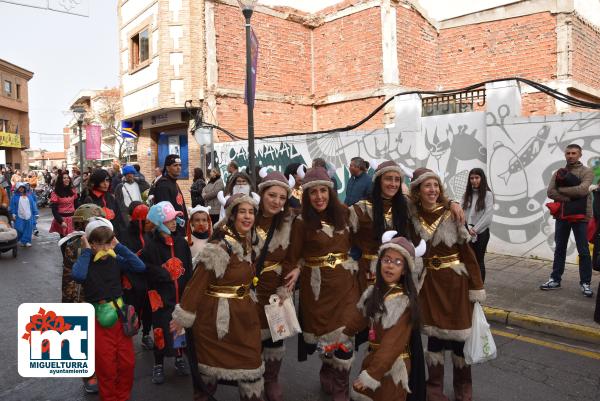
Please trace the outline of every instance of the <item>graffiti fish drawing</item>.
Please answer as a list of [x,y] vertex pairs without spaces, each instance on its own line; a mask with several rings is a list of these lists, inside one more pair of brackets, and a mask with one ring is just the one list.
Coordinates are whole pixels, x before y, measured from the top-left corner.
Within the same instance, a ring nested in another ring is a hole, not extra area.
[[538,132],[535,137],[529,139],[526,143],[517,153],[514,157],[510,159],[508,169],[497,176],[507,184],[512,175],[520,171],[533,162],[540,153],[550,133],[550,127],[545,125]]

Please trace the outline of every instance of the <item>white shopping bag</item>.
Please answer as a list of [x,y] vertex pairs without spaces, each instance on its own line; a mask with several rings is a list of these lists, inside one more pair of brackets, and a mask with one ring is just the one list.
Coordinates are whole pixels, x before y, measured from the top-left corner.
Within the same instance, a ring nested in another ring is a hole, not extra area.
[[297,318],[295,309],[290,297],[287,298],[281,303],[278,295],[272,294],[269,300],[269,304],[264,307],[272,338],[273,341],[278,341],[292,336],[301,332],[301,329]]
[[497,354],[496,346],[491,333],[490,327],[485,317],[484,312],[479,302],[475,302],[473,310],[472,321],[472,329],[470,337],[466,339],[464,347],[464,355],[466,363],[471,365],[472,364],[482,363],[496,358]]

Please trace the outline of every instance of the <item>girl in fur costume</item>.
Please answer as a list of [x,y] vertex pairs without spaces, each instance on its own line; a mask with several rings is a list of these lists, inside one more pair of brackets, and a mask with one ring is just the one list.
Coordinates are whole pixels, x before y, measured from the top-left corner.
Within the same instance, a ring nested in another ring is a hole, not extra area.
[[265,384],[265,397],[267,401],[282,401],[283,397],[278,378],[285,350],[283,339],[273,343],[264,308],[269,303],[270,295],[277,294],[284,298],[293,290],[299,274],[299,269],[292,269],[287,260],[287,256],[290,239],[290,234],[293,217],[289,207],[289,201],[294,185],[294,179],[288,180],[281,172],[274,171],[267,174],[265,168],[260,171],[262,181],[258,186],[261,197],[258,214],[255,225],[258,236],[258,243],[254,248],[257,259],[256,268],[259,279],[256,290],[258,301],[257,305],[261,323],[261,336],[263,347],[263,357],[265,364],[264,380]]
[[[290,262],[293,266],[300,265],[300,319],[303,331],[300,353],[302,359],[316,351],[318,343],[329,342],[338,337],[343,328],[346,316],[354,307],[360,296],[356,276],[358,265],[348,254],[350,247],[349,213],[347,207],[340,203],[333,188],[333,183],[324,168],[316,167],[308,170],[303,179],[303,187],[302,213],[293,223],[290,244]],[[321,386],[325,392],[332,395],[335,401],[349,400],[349,376],[353,352],[338,349],[332,354],[321,354],[323,363],[320,372]]]
[[175,363],[176,373],[181,376],[189,375],[189,371],[183,356],[183,345],[175,343],[175,336],[170,332],[169,325],[174,307],[178,304],[185,287],[192,274],[192,263],[190,249],[184,237],[177,234],[178,222],[182,219],[183,213],[175,210],[170,202],[164,201],[152,206],[148,212],[147,219],[156,227],[153,232],[148,235],[148,239],[141,253],[141,258],[147,265],[148,294],[152,312],[152,325],[154,329],[154,357],[155,361],[152,379],[153,383],[160,384],[164,383],[164,360],[165,356],[175,357]]
[[463,349],[466,338],[470,335],[473,309],[473,302],[485,300],[485,292],[479,267],[474,253],[468,243],[471,236],[464,226],[451,219],[441,179],[432,171],[422,167],[414,171],[410,187],[410,195],[413,201],[411,206],[409,234],[415,244],[424,239],[427,244],[427,250],[423,258],[423,263],[427,270],[423,286],[419,294],[419,301],[422,313],[423,331],[428,337],[427,358],[429,377],[427,384],[427,398],[431,401],[447,401],[448,399],[443,393],[444,359],[444,350],[452,351],[454,392],[456,401],[472,401],[471,367],[465,363]]
[[[418,331],[414,332],[412,327],[418,327],[419,323],[418,290],[422,275],[422,269],[416,266],[414,260],[415,256],[421,256],[425,249],[424,241],[416,252],[412,243],[403,237],[391,238],[398,233],[390,230],[383,235],[383,244],[379,249],[376,265],[376,279],[374,284],[365,290],[355,309],[348,317],[348,321],[339,342],[352,344],[349,338],[365,328],[369,328],[369,351],[362,363],[361,372],[353,384],[352,399],[359,401],[375,400],[380,401],[405,401],[410,392],[415,400],[424,400],[425,392],[423,354],[419,338],[417,347],[411,346],[411,336],[420,336]],[[420,369],[421,380],[409,382],[409,373],[413,369]]]
[[245,194],[235,194],[225,201],[225,218],[219,222],[212,237],[195,259],[197,266],[181,300],[172,316],[171,329],[177,333],[184,327],[188,328],[188,348],[194,382],[194,400],[207,401],[216,390],[218,381],[237,382],[241,401],[262,401],[264,365],[261,356],[260,322],[251,285],[257,281],[253,264],[253,226],[258,205],[256,200]]

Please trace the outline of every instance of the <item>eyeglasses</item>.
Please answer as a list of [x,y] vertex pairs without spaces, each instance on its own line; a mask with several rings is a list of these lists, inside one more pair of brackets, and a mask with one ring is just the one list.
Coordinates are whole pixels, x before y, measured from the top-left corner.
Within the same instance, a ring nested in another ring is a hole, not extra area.
[[388,257],[383,257],[381,260],[382,264],[391,265],[393,264],[394,265],[397,267],[402,267],[404,264],[404,260],[400,258],[396,259],[392,259]]

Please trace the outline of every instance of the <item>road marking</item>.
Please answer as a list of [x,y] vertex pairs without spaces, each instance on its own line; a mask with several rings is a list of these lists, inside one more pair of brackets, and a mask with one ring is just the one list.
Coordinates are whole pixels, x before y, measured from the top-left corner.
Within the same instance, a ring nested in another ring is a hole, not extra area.
[[600,360],[600,353],[598,352],[591,351],[565,345],[542,340],[517,334],[507,332],[495,329],[492,329],[492,334],[513,339],[524,342],[529,343],[556,350],[570,353],[578,355],[597,360]]

